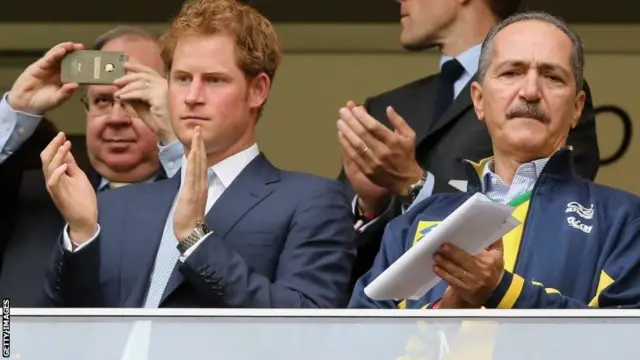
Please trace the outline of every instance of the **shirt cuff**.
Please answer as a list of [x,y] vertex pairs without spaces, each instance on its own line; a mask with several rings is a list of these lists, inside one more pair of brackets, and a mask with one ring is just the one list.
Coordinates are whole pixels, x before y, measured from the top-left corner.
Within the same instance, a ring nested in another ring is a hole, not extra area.
[[[394,198],[392,198],[388,206],[380,215],[373,219],[365,223],[363,220],[358,220],[354,225],[355,230],[359,232],[363,232],[368,227],[374,224],[381,218],[388,213],[393,211]],[[356,194],[352,202],[352,211],[355,217],[358,211],[357,208],[358,197]]]
[[167,177],[169,178],[173,177],[182,166],[182,160],[184,156],[184,147],[177,139],[171,143],[165,146],[158,142],[159,158],[160,162]]
[[35,131],[39,124],[43,116],[39,115],[31,114],[15,110],[8,104],[8,92],[5,93],[0,101],[0,163],[15,152]]
[[180,258],[180,259],[183,263],[196,249],[205,239],[209,237],[212,233],[209,233],[204,236],[196,243],[188,249],[185,252]]
[[72,245],[72,241],[69,234],[69,228],[68,224],[66,224],[63,231],[63,245],[64,249],[70,252],[74,252],[74,253],[79,251],[97,238],[100,233],[100,226],[101,225],[97,224],[97,230],[95,234],[88,240],[84,243],[77,246],[74,250]]

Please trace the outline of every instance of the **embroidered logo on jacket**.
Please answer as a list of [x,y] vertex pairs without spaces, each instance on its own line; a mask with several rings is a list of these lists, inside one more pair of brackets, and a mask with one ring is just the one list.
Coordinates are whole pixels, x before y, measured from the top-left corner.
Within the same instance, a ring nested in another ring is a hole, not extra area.
[[592,231],[593,225],[588,225],[583,223],[583,219],[584,220],[589,220],[593,219],[595,213],[593,204],[588,208],[586,208],[580,204],[576,202],[569,202],[566,207],[565,213],[574,213],[579,216],[582,220],[574,216],[567,217],[567,221],[570,226],[581,231],[585,233],[589,233]]
[[565,212],[566,213],[575,213],[584,219],[592,219],[594,215],[594,206],[595,205],[591,204],[590,208],[586,208],[580,204],[576,202],[571,202],[567,204],[567,208]]
[[568,217],[567,220],[568,224],[572,227],[576,229],[580,230],[586,233],[590,233],[592,231],[593,225],[589,226],[584,224],[579,220],[574,217]]

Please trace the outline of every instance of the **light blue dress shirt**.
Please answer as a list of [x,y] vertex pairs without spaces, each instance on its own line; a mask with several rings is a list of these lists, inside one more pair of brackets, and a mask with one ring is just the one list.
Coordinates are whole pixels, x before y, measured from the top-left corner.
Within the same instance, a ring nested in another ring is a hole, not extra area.
[[[35,131],[43,117],[43,114],[30,114],[14,110],[9,104],[7,98],[9,93],[5,93],[0,101],[0,164],[19,149],[24,143]],[[177,139],[171,143],[165,146],[158,143],[159,155],[159,159],[167,177],[173,177],[181,167],[184,153],[184,149],[181,143]],[[99,190],[108,184],[110,180],[102,178]],[[153,181],[155,177],[148,180]]]
[[495,201],[506,204],[527,192],[532,191],[545,166],[549,160],[548,158],[544,158],[525,163],[519,166],[512,180],[511,184],[505,184],[501,178],[495,172],[493,158],[487,162],[483,170],[482,179],[482,190],[485,195]]

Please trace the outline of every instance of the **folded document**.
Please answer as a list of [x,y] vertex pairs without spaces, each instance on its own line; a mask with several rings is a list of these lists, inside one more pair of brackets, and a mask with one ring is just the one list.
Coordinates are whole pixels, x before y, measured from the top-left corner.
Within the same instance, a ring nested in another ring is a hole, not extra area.
[[365,294],[373,300],[408,299],[416,300],[420,298],[438,283],[440,279],[433,271],[434,262],[433,257],[444,243],[450,243],[471,254],[477,254],[499,239],[521,223],[511,215],[514,208],[508,205],[497,203],[480,193],[476,193],[445,219],[423,235],[416,244],[407,251],[364,289]]

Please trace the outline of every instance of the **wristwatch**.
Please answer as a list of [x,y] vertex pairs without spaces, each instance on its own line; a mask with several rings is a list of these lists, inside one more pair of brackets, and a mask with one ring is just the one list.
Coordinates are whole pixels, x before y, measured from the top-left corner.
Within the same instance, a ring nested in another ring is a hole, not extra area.
[[400,200],[406,205],[411,205],[416,199],[425,184],[428,173],[429,172],[425,171],[424,172],[420,180],[413,184],[409,185],[408,189],[408,193],[407,197],[404,197]]
[[181,254],[183,254],[190,248],[195,244],[200,241],[203,237],[212,232],[212,230],[204,223],[198,220],[194,229],[183,241],[178,243],[177,247]]

